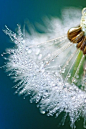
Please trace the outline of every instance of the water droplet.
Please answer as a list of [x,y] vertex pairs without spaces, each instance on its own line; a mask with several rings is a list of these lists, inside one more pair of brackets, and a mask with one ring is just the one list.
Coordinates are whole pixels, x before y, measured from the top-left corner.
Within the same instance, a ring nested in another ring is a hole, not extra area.
[[71,73],[69,73],[67,77],[70,78],[71,77]]
[[66,77],[66,80],[68,80],[68,77]]
[[41,53],[38,57],[39,61],[42,57],[42,54]]
[[30,100],[30,104],[31,103],[34,101]]
[[29,48],[28,53],[30,54],[32,52]]
[[37,109],[38,108],[41,106],[37,105]]
[[22,98],[25,99],[25,96]]
[[65,68],[63,68],[62,70],[61,68],[61,73],[65,73]]
[[54,59],[51,60],[54,62]]
[[41,69],[42,74],[45,70],[43,69]]
[[72,81],[72,82],[76,82],[76,80],[73,76]]
[[43,114],[45,114],[45,111],[43,110],[41,110],[39,111]]
[[36,51],[36,55],[38,55],[40,53],[40,49],[37,49]]
[[79,78],[79,75],[76,75],[76,78]]
[[69,65],[69,62],[67,61],[66,65]]
[[3,54],[0,55],[3,56]]
[[15,91],[15,94],[19,93],[17,92],[19,91]]
[[45,61],[46,64],[50,63],[48,62],[50,61]]
[[24,43],[25,43],[25,40],[21,41]]
[[52,56],[50,55],[52,54],[48,54],[48,57]]

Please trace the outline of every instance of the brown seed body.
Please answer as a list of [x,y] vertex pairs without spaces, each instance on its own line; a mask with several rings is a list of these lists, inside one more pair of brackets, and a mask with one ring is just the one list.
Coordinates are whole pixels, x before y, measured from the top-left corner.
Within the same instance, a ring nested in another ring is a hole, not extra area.
[[82,45],[81,43],[80,49],[83,51],[86,45],[86,37],[84,37],[83,40]]
[[75,37],[78,33],[79,35],[80,30],[81,32],[81,27],[79,27],[81,26],[69,29],[67,34],[68,36],[68,38],[71,42],[71,39]]
[[83,51],[83,54],[86,54],[86,45]]
[[84,41],[84,36],[81,41],[78,43],[77,43],[76,47],[79,48],[80,48],[82,44]]
[[82,31],[80,26],[77,27],[69,29],[67,35],[69,40],[74,43],[77,43],[77,46],[75,47],[80,48],[81,52],[82,50],[84,55],[86,54],[86,36],[84,36],[84,32]]
[[84,33],[82,30],[81,32],[78,33],[80,34],[78,34],[70,40],[74,43],[78,43],[82,40]]

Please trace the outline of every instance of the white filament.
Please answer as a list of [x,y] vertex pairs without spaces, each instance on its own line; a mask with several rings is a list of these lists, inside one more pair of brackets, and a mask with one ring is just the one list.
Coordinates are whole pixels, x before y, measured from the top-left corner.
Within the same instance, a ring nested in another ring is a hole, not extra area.
[[82,28],[82,31],[83,29],[85,36],[86,34],[86,9],[85,7],[82,11],[81,23],[80,24]]

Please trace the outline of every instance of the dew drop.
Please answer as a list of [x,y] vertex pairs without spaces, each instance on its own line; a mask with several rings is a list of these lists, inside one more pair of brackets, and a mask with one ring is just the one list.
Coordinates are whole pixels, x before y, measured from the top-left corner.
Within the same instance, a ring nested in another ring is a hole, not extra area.
[[39,108],[39,105],[37,105],[37,108]]
[[52,54],[48,54],[48,57],[52,56],[50,55]]
[[67,77],[70,78],[71,77],[71,73],[69,73]]
[[45,111],[43,110],[41,110],[39,111],[43,114],[45,114]]
[[39,61],[42,57],[42,54],[41,53],[38,57]]
[[25,99],[25,97],[22,98]]
[[0,55],[3,56],[3,54]]
[[72,81],[72,82],[76,82],[76,80],[73,76]]
[[76,75],[76,78],[79,78],[79,75]]
[[65,73],[65,68],[63,68],[62,70],[61,68],[61,73]]
[[38,55],[40,53],[40,49],[37,49],[36,51],[36,55]]
[[66,65],[69,65],[69,62],[67,61]]
[[32,52],[29,48],[28,53],[30,54]]

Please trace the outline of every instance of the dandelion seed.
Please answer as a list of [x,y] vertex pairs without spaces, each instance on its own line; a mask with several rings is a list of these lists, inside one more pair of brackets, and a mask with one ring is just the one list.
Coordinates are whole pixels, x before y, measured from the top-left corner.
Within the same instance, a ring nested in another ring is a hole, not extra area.
[[[6,26],[6,30],[4,30],[4,31],[17,46],[17,48],[10,49],[6,50],[6,53],[10,55],[9,56],[6,60],[8,59],[6,66],[6,71],[11,73],[8,75],[14,78],[15,82],[18,82],[15,87],[17,89],[16,93],[23,94],[26,96],[31,94],[31,101],[30,99],[31,104],[34,100],[37,104],[37,108],[38,106],[43,114],[47,113],[48,116],[56,114],[57,118],[59,114],[64,111],[66,114],[64,118],[65,120],[67,115],[69,115],[71,123],[70,126],[73,128],[75,125],[76,119],[77,121],[81,115],[84,119],[84,125],[85,127],[86,119],[86,8],[84,8],[82,12],[82,17],[81,14],[81,10],[72,8],[70,9],[66,9],[63,11],[62,20],[52,18],[51,22],[48,19],[46,20],[47,28],[45,31],[47,33],[40,34],[36,32],[33,29],[33,32],[30,36],[27,32],[23,37],[23,34],[19,25],[18,26],[18,32],[17,34],[13,32]],[[81,17],[81,22],[80,20]]]

